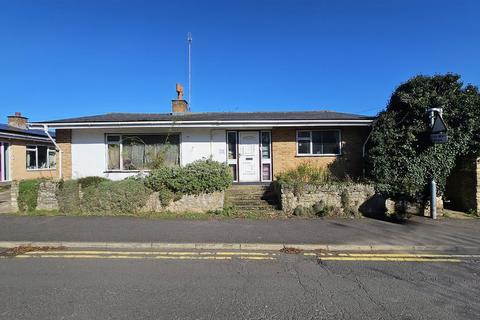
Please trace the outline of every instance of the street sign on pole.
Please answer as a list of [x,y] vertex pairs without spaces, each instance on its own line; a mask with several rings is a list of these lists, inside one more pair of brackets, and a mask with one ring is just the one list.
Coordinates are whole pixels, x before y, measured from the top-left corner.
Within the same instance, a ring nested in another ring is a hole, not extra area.
[[430,140],[433,144],[444,144],[448,142],[447,128],[445,123],[441,115],[437,112],[435,116],[434,117],[433,124],[431,129]]
[[442,132],[438,133],[434,133],[430,134],[430,141],[434,144],[444,144],[448,142],[448,135],[445,133],[447,132]]
[[434,120],[432,130],[431,128],[431,133],[435,133],[446,132],[447,130],[446,124],[445,123],[442,117],[437,113]]
[[[431,130],[430,133],[430,141],[434,144],[442,144],[448,142],[447,129],[445,122],[442,117],[442,108],[431,108],[426,110],[429,117]],[[431,181],[430,186],[431,195],[430,193],[430,210],[432,219],[437,219],[436,201],[436,197],[437,193],[435,180],[432,177]]]

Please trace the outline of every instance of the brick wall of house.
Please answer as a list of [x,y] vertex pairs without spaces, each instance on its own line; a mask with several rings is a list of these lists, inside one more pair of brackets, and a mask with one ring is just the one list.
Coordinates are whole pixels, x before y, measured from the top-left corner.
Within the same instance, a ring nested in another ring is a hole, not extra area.
[[471,209],[476,210],[480,210],[480,163],[479,165],[480,158],[474,157],[465,157],[457,160],[456,164],[447,180],[445,195],[446,199],[450,201],[448,204],[452,209],[462,210],[466,211]]
[[[42,178],[50,179],[54,179],[58,178],[58,173],[57,169],[48,169],[32,170],[28,170],[26,164],[26,145],[44,145],[53,146],[53,144],[44,143],[36,142],[28,142],[21,140],[9,140],[10,148],[9,150],[10,154],[10,180],[24,180]],[[58,161],[58,154],[57,156],[57,163]]]
[[[320,166],[329,167],[336,176],[345,176],[358,177],[362,175],[364,164],[362,154],[362,147],[370,131],[370,127],[357,127],[353,127],[331,128],[321,127],[317,130],[341,129],[342,149],[342,154],[338,156],[297,156],[296,132],[298,128],[291,127],[285,128],[273,128],[272,133],[273,177],[282,172],[296,167],[303,162],[311,162]],[[315,131],[315,128],[307,128]]]
[[72,150],[71,146],[72,138],[72,130],[68,129],[56,129],[56,141],[59,147],[63,151],[62,164],[62,171],[63,179],[68,180],[72,178],[72,155],[71,150]]

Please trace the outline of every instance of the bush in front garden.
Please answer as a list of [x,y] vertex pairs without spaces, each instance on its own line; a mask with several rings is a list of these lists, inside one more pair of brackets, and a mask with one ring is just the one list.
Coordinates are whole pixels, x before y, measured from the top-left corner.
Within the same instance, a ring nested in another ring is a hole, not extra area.
[[81,211],[80,202],[79,189],[79,185],[78,180],[69,180],[65,181],[60,182],[56,192],[56,196],[58,204],[59,211],[63,213],[72,213]]
[[328,184],[334,182],[334,179],[329,169],[327,168],[316,165],[310,162],[305,162],[292,169],[283,172],[277,175],[277,183],[284,187],[292,188],[295,193],[300,193],[308,186],[316,186]]
[[37,206],[37,202],[39,186],[43,179],[35,179],[31,180],[23,180],[19,182],[18,191],[18,200],[17,198],[19,210],[23,212],[28,211],[34,211]]
[[81,178],[77,180],[78,184],[80,184],[82,188],[86,188],[92,185],[96,185],[95,186],[105,181],[109,181],[109,179],[103,177],[97,176],[86,176],[88,177]]
[[91,185],[82,189],[81,207],[83,212],[87,213],[92,212],[107,212],[112,214],[131,213],[139,212],[142,207],[146,205],[149,195],[153,192],[148,188],[147,188],[142,180],[126,179],[119,181],[111,181],[109,180],[100,182],[96,185]]
[[166,193],[165,188],[176,194],[191,194],[212,193],[216,191],[222,191],[226,189],[230,186],[233,179],[229,170],[228,166],[219,162],[211,160],[199,160],[182,167],[163,167],[153,171],[146,179],[145,183],[147,187],[155,191]]

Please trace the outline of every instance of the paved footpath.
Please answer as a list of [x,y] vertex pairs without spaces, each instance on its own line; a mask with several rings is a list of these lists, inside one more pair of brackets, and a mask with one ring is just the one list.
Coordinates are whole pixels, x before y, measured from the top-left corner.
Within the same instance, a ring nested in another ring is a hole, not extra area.
[[299,219],[253,220],[244,219],[180,220],[148,219],[121,217],[34,217],[0,216],[0,241],[34,241],[45,242],[50,241],[79,242],[134,242],[149,243],[153,242],[170,243],[240,243],[301,244],[359,245],[450,246],[480,247],[480,219],[457,220],[449,219],[442,219],[435,221],[421,217],[414,217],[407,223],[401,224],[371,219]]

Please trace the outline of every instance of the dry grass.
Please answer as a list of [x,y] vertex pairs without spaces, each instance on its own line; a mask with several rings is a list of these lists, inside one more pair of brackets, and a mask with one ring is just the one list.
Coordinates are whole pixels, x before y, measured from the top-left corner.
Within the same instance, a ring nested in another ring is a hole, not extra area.
[[49,251],[66,250],[66,247],[61,246],[57,247],[45,246],[40,247],[32,246],[20,246],[16,247],[10,248],[0,253],[0,257],[12,257],[23,254],[28,252],[41,251]]
[[280,251],[280,252],[288,254],[299,254],[303,252],[303,250],[301,249],[296,248],[292,247],[283,247]]

